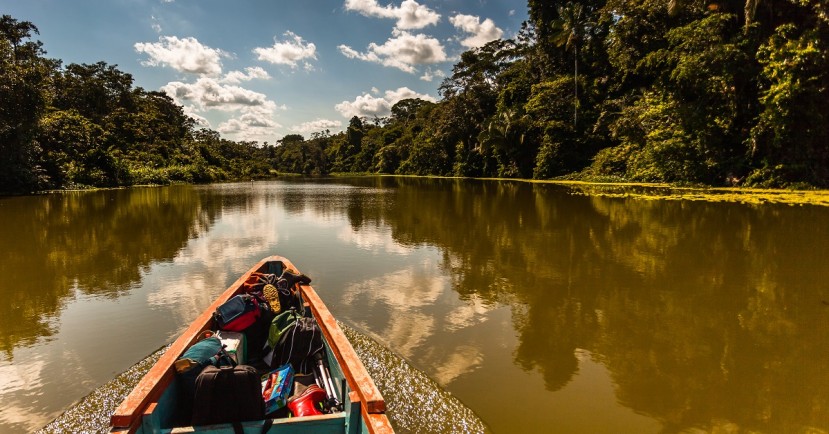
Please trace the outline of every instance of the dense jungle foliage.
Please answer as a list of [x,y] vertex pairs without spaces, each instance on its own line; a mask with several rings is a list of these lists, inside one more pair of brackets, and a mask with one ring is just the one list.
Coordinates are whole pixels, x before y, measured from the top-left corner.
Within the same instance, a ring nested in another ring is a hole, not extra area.
[[0,192],[13,193],[65,188],[118,186],[140,184],[166,184],[172,181],[205,182],[272,175],[267,153],[272,151],[253,142],[237,142],[222,139],[216,131],[196,128],[195,122],[166,94],[134,87],[131,75],[103,62],[62,66],[60,61],[46,58],[41,42],[30,39],[39,31],[35,25],[4,15],[0,20]]
[[441,100],[436,103],[415,99],[399,101],[388,118],[352,118],[345,132],[285,136],[274,146],[224,140],[214,131],[198,130],[167,95],[132,87],[132,77],[106,64],[60,66],[60,62],[45,58],[40,43],[29,40],[36,27],[4,16],[0,29],[0,111],[0,190],[28,190],[76,185],[118,185],[176,180],[196,182],[266,175],[274,171],[313,174],[352,172],[549,179],[557,178],[784,187],[829,187],[829,4],[824,0],[588,0],[584,1],[528,0],[529,20],[515,39],[498,40],[464,53],[440,87]]

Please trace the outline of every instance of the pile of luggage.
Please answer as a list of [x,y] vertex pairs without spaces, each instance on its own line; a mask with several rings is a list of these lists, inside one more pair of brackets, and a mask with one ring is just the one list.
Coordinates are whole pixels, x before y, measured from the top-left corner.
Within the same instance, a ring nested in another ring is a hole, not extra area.
[[175,363],[181,399],[178,413],[182,416],[182,423],[192,426],[287,417],[297,417],[342,411],[341,392],[336,389],[330,375],[320,327],[312,316],[306,314],[297,285],[311,283],[306,275],[292,273],[286,270],[279,274],[253,273],[243,285],[243,293],[232,298],[218,308],[214,314],[214,327],[202,335]]

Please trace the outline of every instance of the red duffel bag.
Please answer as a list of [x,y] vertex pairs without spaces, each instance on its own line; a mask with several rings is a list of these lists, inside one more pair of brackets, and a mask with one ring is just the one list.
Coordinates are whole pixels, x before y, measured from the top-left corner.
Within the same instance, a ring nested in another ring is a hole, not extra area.
[[228,331],[241,332],[256,322],[261,314],[259,303],[255,296],[244,294],[235,296],[220,306],[213,315],[218,329]]

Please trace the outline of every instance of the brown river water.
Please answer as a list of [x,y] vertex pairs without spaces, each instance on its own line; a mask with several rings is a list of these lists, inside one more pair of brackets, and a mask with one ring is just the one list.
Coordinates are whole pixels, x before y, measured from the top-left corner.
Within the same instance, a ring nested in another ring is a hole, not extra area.
[[390,420],[400,432],[589,433],[722,432],[829,433],[829,206],[730,203],[595,196],[565,186],[517,182],[370,177],[276,181],[60,193],[0,199],[0,433],[99,431],[116,403],[159,354],[226,287],[263,256],[283,254],[314,280],[314,287],[343,326],[390,404]]

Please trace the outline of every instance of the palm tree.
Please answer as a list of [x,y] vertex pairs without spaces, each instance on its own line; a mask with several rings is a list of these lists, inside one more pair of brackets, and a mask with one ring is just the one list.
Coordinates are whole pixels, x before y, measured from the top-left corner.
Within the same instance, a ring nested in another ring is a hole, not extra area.
[[479,134],[479,150],[483,153],[487,153],[493,148],[503,150],[508,152],[513,151],[519,146],[524,144],[523,124],[526,120],[526,116],[522,117],[518,117],[513,109],[498,113],[498,116],[494,117],[486,124],[486,128]]
[[568,2],[568,3],[558,8],[559,18],[552,22],[553,32],[552,42],[559,47],[563,47],[568,51],[572,49],[574,53],[574,127],[577,123],[578,111],[578,68],[579,46],[585,37],[587,29],[591,24],[586,17],[583,6],[579,3]]
[[[497,150],[503,158],[499,159],[506,165],[513,168],[507,176],[528,176],[522,170],[526,171],[528,167],[527,155],[529,150],[525,148],[525,132],[531,119],[526,115],[521,116],[514,110],[506,110],[491,118],[478,136],[478,151],[485,156],[493,156],[493,150]],[[507,174],[499,170],[499,177]]]

